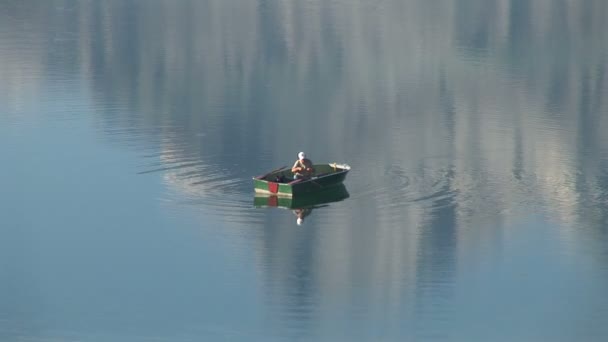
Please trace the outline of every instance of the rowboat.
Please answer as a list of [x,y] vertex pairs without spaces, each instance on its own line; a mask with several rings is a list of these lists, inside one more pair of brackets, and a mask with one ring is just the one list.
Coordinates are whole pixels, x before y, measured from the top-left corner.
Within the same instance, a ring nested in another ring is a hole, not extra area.
[[344,184],[341,183],[334,186],[321,190],[293,197],[281,196],[274,194],[260,193],[256,193],[254,197],[254,207],[259,208],[273,207],[285,209],[290,209],[313,208],[325,206],[330,203],[338,202],[348,198],[349,194]]
[[313,193],[341,184],[350,170],[350,166],[346,164],[330,163],[328,164],[313,164],[314,174],[310,177],[306,178],[294,179],[294,174],[287,166],[271,171],[263,175],[253,177],[255,193],[272,194],[279,196],[290,197]]

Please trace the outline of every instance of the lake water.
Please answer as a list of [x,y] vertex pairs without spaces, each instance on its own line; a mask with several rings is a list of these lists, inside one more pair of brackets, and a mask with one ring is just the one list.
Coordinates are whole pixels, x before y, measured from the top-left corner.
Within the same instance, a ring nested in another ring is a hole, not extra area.
[[[608,335],[608,2],[603,0],[570,1],[484,0],[216,0],[42,1],[3,0],[0,4],[0,341],[607,341]],[[345,181],[346,199],[314,206],[300,227],[292,209],[255,206],[252,177],[293,162],[302,150],[316,163],[347,162],[352,168]]]

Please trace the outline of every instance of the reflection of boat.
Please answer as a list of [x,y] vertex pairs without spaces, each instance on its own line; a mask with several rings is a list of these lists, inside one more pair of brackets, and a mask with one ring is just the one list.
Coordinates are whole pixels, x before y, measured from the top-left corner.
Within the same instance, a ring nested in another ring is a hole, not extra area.
[[349,193],[343,183],[338,184],[321,190],[295,197],[278,196],[273,194],[266,194],[256,193],[254,199],[254,207],[278,207],[288,209],[293,209],[312,208],[326,204],[341,201],[349,197]]
[[294,174],[286,167],[281,168],[260,176],[254,177],[254,188],[256,193],[260,193],[273,194],[281,196],[294,196],[312,193],[329,188],[342,183],[350,169],[350,165],[332,163],[330,164],[316,164],[313,166],[315,171],[314,175],[309,178],[299,179],[293,180]]

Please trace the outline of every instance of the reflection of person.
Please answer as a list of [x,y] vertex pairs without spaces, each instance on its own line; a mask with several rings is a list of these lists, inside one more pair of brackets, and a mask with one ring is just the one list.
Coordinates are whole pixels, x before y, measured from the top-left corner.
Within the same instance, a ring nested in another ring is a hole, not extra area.
[[312,164],[311,160],[307,159],[304,152],[300,152],[298,155],[298,160],[294,164],[291,170],[294,174],[294,179],[306,178],[311,176],[314,172],[313,164]]
[[303,224],[304,220],[305,217],[309,215],[312,211],[312,208],[300,208],[293,210],[294,216],[295,214],[297,218],[296,221],[297,225],[301,226]]

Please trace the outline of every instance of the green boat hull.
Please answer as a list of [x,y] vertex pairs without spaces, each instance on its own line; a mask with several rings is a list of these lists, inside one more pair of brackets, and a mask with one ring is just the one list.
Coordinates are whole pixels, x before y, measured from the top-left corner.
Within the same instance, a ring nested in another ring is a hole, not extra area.
[[299,196],[291,197],[272,195],[268,194],[256,193],[254,199],[254,206],[259,208],[270,207],[275,207],[287,209],[293,209],[310,208],[330,203],[341,201],[349,197],[349,194],[344,184],[337,184],[337,185],[318,191],[305,194]]
[[254,177],[254,189],[256,193],[267,194],[290,197],[304,195],[322,191],[342,183],[350,169],[350,165],[333,163],[331,164],[317,164],[313,165],[315,172],[312,177],[305,179],[300,179],[294,180],[294,175],[290,169],[281,169],[273,171],[261,176]]

